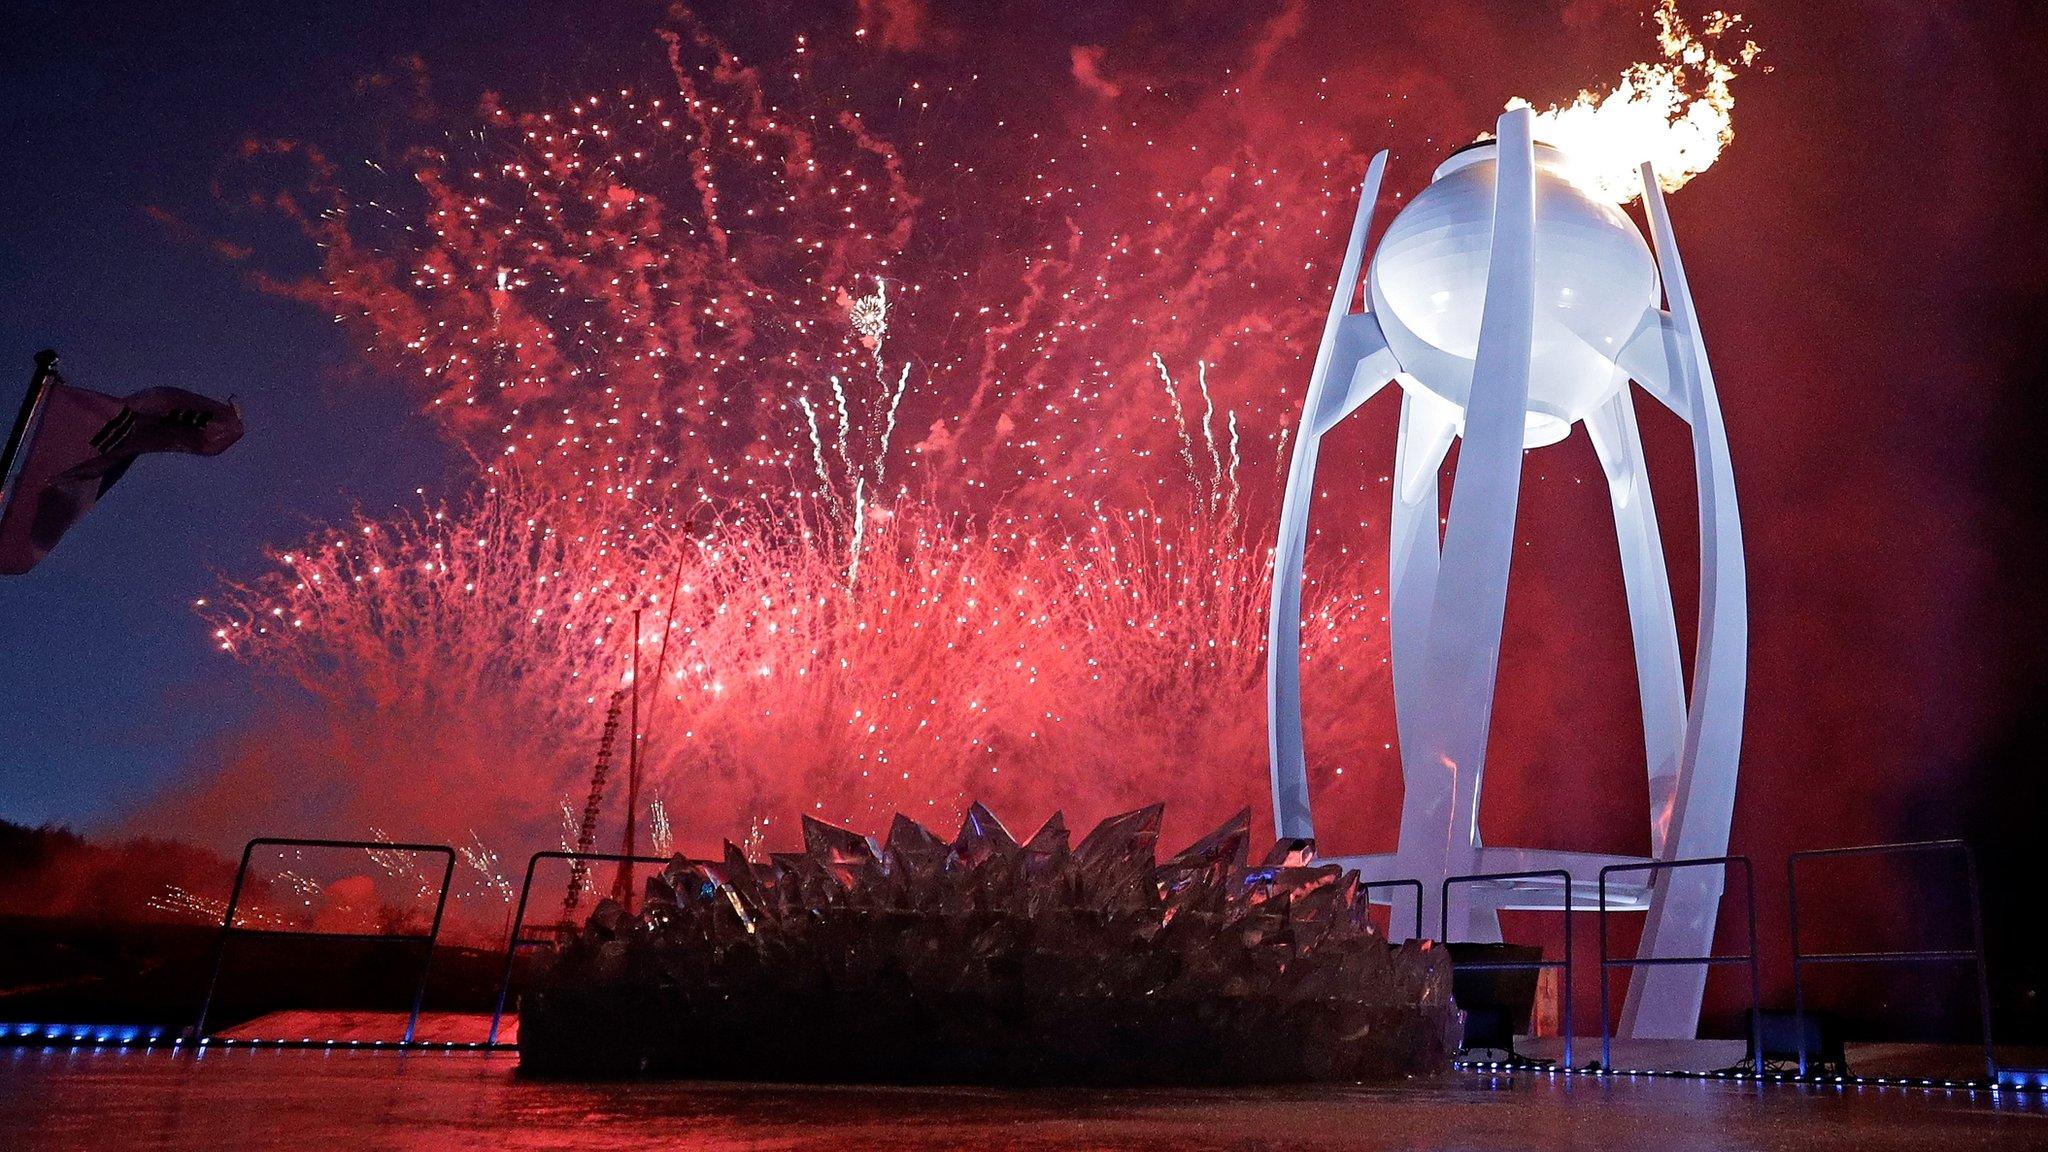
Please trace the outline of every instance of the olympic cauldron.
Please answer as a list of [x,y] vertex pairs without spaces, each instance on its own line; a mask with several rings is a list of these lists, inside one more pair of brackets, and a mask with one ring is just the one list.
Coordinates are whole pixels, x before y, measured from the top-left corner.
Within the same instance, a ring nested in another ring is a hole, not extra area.
[[634,1075],[820,1082],[1198,1084],[1362,1080],[1444,1070],[1461,1032],[1445,950],[1425,940],[1392,945],[1370,924],[1358,874],[1315,862],[1310,841],[1281,841],[1258,865],[1248,864],[1249,811],[1163,863],[1154,856],[1162,809],[1157,805],[1106,819],[1074,847],[1059,814],[1021,844],[979,803],[950,843],[899,814],[882,843],[807,818],[804,851],[753,864],[728,841],[718,863],[677,858],[649,882],[637,915],[607,900],[554,956],[523,1004],[519,1041],[522,1073],[559,1076]]

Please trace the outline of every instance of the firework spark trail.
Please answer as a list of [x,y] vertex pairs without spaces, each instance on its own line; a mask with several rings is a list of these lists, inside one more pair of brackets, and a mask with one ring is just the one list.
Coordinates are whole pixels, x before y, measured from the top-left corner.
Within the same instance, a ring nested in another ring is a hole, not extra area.
[[[420,867],[416,853],[405,850],[370,848],[364,850],[369,859],[388,876],[412,887],[414,901],[424,901],[430,898],[436,890],[434,884]],[[392,838],[379,827],[372,826],[369,830],[371,839],[381,844],[393,843]]]
[[818,482],[817,494],[837,511],[837,493],[832,474],[825,460],[824,442],[815,407],[808,397],[800,394],[797,398],[797,403],[805,418],[806,428],[810,442],[813,470]]
[[859,475],[855,477],[851,527],[852,539],[848,550],[846,580],[848,590],[853,591],[857,586],[861,559],[865,548],[868,518],[866,504],[866,476]]
[[1240,456],[1240,438],[1237,413],[1233,410],[1228,413],[1228,466],[1225,481],[1227,497],[1224,518],[1226,524],[1235,525],[1237,521],[1240,484],[1239,472]]
[[1162,356],[1154,351],[1152,360],[1171,406],[1172,416],[1180,447],[1180,452],[1186,467],[1190,484],[1198,487],[1200,482],[1197,473],[1192,440],[1181,399],[1172,376]]
[[875,486],[879,489],[886,479],[889,449],[893,442],[902,401],[907,391],[912,364],[908,361],[903,364],[892,390],[887,379],[887,363],[884,350],[889,331],[890,306],[886,280],[877,276],[875,293],[851,300],[848,306],[848,323],[854,335],[871,350],[875,383],[882,394],[888,397],[877,449],[873,461]]
[[1198,388],[1204,404],[1202,427],[1206,448],[1211,461],[1212,471],[1209,493],[1209,501],[1212,506],[1221,499],[1223,478],[1223,461],[1219,453],[1214,428],[1215,404],[1208,386],[1208,366],[1206,361],[1198,361]]
[[[834,418],[833,440],[842,471],[836,476],[827,463],[825,440],[818,418],[818,406],[802,393],[797,395],[821,496],[842,521],[837,528],[850,537],[845,582],[849,592],[857,585],[871,512],[871,498],[883,492],[901,404],[908,389],[911,366],[906,360],[892,388],[887,378],[883,349],[887,331],[886,285],[878,279],[875,295],[845,300],[851,332],[872,351],[877,395],[864,406],[867,410],[857,417],[840,376],[828,375]],[[857,435],[863,447],[859,456],[853,447]]]
[[[150,909],[217,925],[221,923],[227,912],[227,900],[194,893],[178,885],[167,885],[163,893],[146,899],[145,905]],[[292,922],[279,915],[245,902],[236,907],[236,925],[281,928],[291,927]]]
[[489,847],[475,829],[469,829],[469,843],[458,847],[458,851],[465,865],[474,872],[485,890],[496,894],[503,903],[510,904],[516,887],[500,869],[499,853]]
[[649,804],[649,818],[650,844],[654,854],[660,856],[670,856],[674,850],[674,834],[665,806],[661,799],[657,798]]
[[908,389],[910,372],[912,365],[906,362],[903,366],[893,391],[890,396],[880,440],[880,446],[875,459],[875,480],[878,488],[885,482],[889,447],[893,443],[902,401]]
[[1201,426],[1210,475],[1206,483],[1202,478],[1176,384],[1161,354],[1154,352],[1151,359],[1171,406],[1190,492],[1195,503],[1204,505],[1204,515],[1222,514],[1224,523],[1235,526],[1239,492],[1238,466],[1241,446],[1235,409],[1225,411],[1229,435],[1226,446],[1219,444],[1215,428],[1215,404],[1208,380],[1208,363],[1198,360],[1198,388],[1204,407]]
[[849,411],[846,394],[839,377],[835,374],[828,376],[836,415],[836,445],[840,461],[849,477],[857,474],[849,443],[853,420]]
[[837,495],[831,472],[825,461],[823,440],[815,409],[807,396],[799,395],[796,400],[804,415],[811,447],[814,471],[819,483],[817,493],[837,510]]

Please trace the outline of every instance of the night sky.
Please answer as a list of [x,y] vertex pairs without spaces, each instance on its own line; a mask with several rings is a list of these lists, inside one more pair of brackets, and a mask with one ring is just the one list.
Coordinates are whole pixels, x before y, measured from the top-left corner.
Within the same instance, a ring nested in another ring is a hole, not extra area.
[[[1725,405],[1749,545],[1752,651],[1748,733],[1734,847],[1772,862],[1795,847],[1967,833],[1999,864],[2039,817],[2044,549],[2042,311],[2048,296],[2039,130],[2047,25],[2037,4],[1787,3],[1743,8],[1766,64],[1736,80],[1735,143],[1671,203]],[[0,78],[0,115],[11,158],[0,179],[0,380],[26,379],[34,350],[54,346],[72,382],[119,393],[161,383],[238,399],[250,433],[221,459],[150,458],[35,573],[0,583],[0,687],[9,738],[0,749],[0,819],[171,834],[153,812],[190,813],[224,762],[277,735],[274,683],[214,650],[192,602],[270,568],[264,557],[360,510],[370,517],[464,490],[476,431],[433,416],[407,370],[278,285],[319,280],[319,254],[278,214],[245,210],[269,177],[246,162],[249,140],[308,142],[344,166],[458,132],[486,93],[520,111],[662,78],[661,6],[498,3],[321,7],[278,17],[235,5],[7,4],[0,14],[18,44]],[[1651,45],[1638,4],[1589,0],[1539,5],[1335,5],[1307,10],[1212,4],[996,5],[984,11],[873,0],[857,5],[702,5],[702,25],[748,61],[785,62],[799,33],[816,45],[809,99],[857,109],[905,146],[905,172],[928,196],[916,260],[994,273],[1016,251],[1063,235],[1138,230],[1144,196],[1109,181],[1096,203],[1014,227],[977,227],[939,191],[968,158],[977,190],[1027,194],[1046,155],[1163,189],[1199,187],[1230,148],[1276,170],[1329,163],[1340,188],[1380,146],[1394,149],[1389,189],[1418,188],[1439,155],[1485,128],[1510,95],[1551,102],[1610,79]],[[1636,809],[1586,779],[1561,832],[1540,770],[1591,755],[1627,764],[1629,711],[1579,717],[1601,674],[1627,665],[1610,535],[1578,549],[1605,509],[1571,504],[1566,489],[1594,471],[1582,436],[1550,458],[1531,457],[1519,563],[1556,576],[1518,579],[1502,681],[1525,689],[1495,738],[1527,753],[1504,760],[1491,827],[1522,843],[1589,834]],[[1297,337],[1318,322],[1338,242],[1299,233],[1276,242],[1268,265],[1203,267],[1200,299],[1133,304],[1154,331],[1147,344],[1093,343],[1112,376],[1148,381],[1147,348],[1181,364],[1217,355],[1238,373],[1220,386],[1262,437],[1291,421],[1307,372]],[[908,411],[920,431],[988,388],[949,331]],[[1173,145],[1048,145],[1125,118]],[[347,832],[374,804],[299,806],[297,832]],[[1380,401],[1346,443],[1391,462],[1391,409]],[[1664,514],[1674,570],[1694,564],[1683,485]],[[1654,459],[1683,459],[1682,429],[1645,417]],[[1994,912],[2009,940],[2024,902],[1994,878]],[[922,122],[903,103],[918,79],[949,97]],[[220,844],[265,831],[237,813],[200,834]],[[1263,793],[1263,764],[1250,762],[1216,802]],[[541,796],[521,835],[550,827],[555,797]],[[1236,279],[1293,268],[1294,281],[1247,287]]]

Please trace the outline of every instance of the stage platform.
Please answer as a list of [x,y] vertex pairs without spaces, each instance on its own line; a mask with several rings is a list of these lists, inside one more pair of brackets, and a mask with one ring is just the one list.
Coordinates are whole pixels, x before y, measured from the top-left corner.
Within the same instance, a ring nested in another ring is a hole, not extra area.
[[[396,1043],[404,1036],[407,1012],[282,1011],[269,1013],[235,1026],[214,1031],[213,1039],[246,1042],[267,1042],[359,1044]],[[489,1040],[490,1014],[422,1012],[415,1030],[414,1043],[481,1047]],[[501,1047],[516,1044],[518,1032],[517,1016],[508,1012],[500,1027],[498,1040]]]
[[[1970,1044],[1890,1043],[1846,1043],[1845,1050],[1849,1074],[1864,1080],[1882,1079],[1905,1084],[1926,1080],[1942,1083],[1982,1081],[1985,1073],[1982,1046]],[[1738,1040],[1632,1040],[1616,1038],[1611,1043],[1612,1067],[1618,1071],[1661,1074],[1704,1073],[1745,1067],[1746,1041]],[[2001,1069],[2048,1069],[2048,1048],[1999,1045],[1995,1050]],[[1517,1054],[1534,1059],[1561,1060],[1563,1045],[1559,1036],[1517,1039]],[[1601,1059],[1600,1036],[1578,1036],[1573,1057],[1581,1069]]]
[[[394,1047],[405,1032],[405,1012],[284,1011],[265,1015],[213,1034],[213,1044],[259,1047]],[[1967,1044],[1888,1043],[1847,1043],[1848,1074],[1858,1082],[1913,1087],[1955,1087],[1983,1081],[1982,1048]],[[1615,1040],[1611,1041],[1612,1067],[1619,1074],[1690,1076],[1747,1070],[1743,1040]],[[488,1013],[422,1013],[414,1038],[417,1046],[465,1049],[486,1048],[491,1024]],[[2048,1069],[2048,1048],[2000,1045],[1997,1052],[2001,1069]],[[1563,1044],[1560,1037],[1518,1037],[1516,1051],[1529,1059],[1561,1061]],[[1573,1055],[1581,1070],[1601,1060],[1599,1036],[1579,1036]],[[500,1026],[497,1049],[508,1050],[517,1045],[518,1015],[508,1012]],[[1460,1063],[1460,1074],[1492,1072],[1496,1053],[1478,1053]]]
[[1812,1152],[1895,1152],[1934,1148],[2016,1150],[2048,1147],[2048,1106],[2039,1094],[1783,1085],[1657,1078],[1463,1074],[1388,1085],[1219,1090],[1055,1090],[847,1088],[681,1082],[548,1082],[520,1078],[513,1053],[448,1050],[426,1053],[250,1047],[193,1049],[18,1049],[0,1056],[0,1147],[35,1152],[109,1152],[113,1150],[483,1148],[507,1152],[573,1147],[775,1149],[832,1152],[1007,1147],[1043,1152],[1136,1148],[1221,1152],[1477,1149],[1709,1152],[1779,1148]]
[[[212,1042],[247,1046],[394,1047],[405,1032],[405,1012],[280,1011],[214,1032]],[[1916,1082],[1959,1083],[1983,1080],[1982,1048],[1968,1044],[1889,1043],[1848,1043],[1846,1049],[1850,1074],[1861,1080],[1881,1079],[1912,1087]],[[1620,1072],[1696,1075],[1746,1067],[1744,1040],[1633,1040],[1617,1038],[1611,1042],[1612,1067]],[[482,1048],[487,1045],[491,1017],[484,1013],[426,1012],[420,1018],[414,1040],[420,1046]],[[2001,1069],[2048,1070],[2048,1048],[1999,1045],[1996,1050]],[[1563,1045],[1559,1037],[1518,1037],[1516,1051],[1526,1058],[1561,1061]],[[1577,1038],[1573,1057],[1582,1069],[1600,1060],[1600,1037],[1591,1034]],[[517,1013],[507,1013],[499,1027],[498,1049],[516,1047],[519,1024]],[[1468,1067],[1494,1062],[1497,1054],[1480,1052],[1464,1063]]]

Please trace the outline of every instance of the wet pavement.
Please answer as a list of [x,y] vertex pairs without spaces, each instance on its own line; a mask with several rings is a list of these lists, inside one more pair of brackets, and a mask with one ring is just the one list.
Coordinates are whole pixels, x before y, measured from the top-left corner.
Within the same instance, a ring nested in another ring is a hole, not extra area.
[[2048,1104],[2036,1095],[1870,1088],[1822,1089],[1680,1080],[1598,1081],[1586,1078],[1456,1076],[1384,1087],[1177,1091],[1009,1091],[978,1089],[837,1088],[689,1083],[549,1083],[519,1079],[511,1054],[214,1050],[200,1056],[160,1050],[0,1050],[0,1149],[249,1149],[336,1152],[351,1149],[765,1149],[834,1152],[965,1148],[1258,1150],[1441,1149],[1655,1149],[1659,1152],[1741,1150],[2048,1149]]

